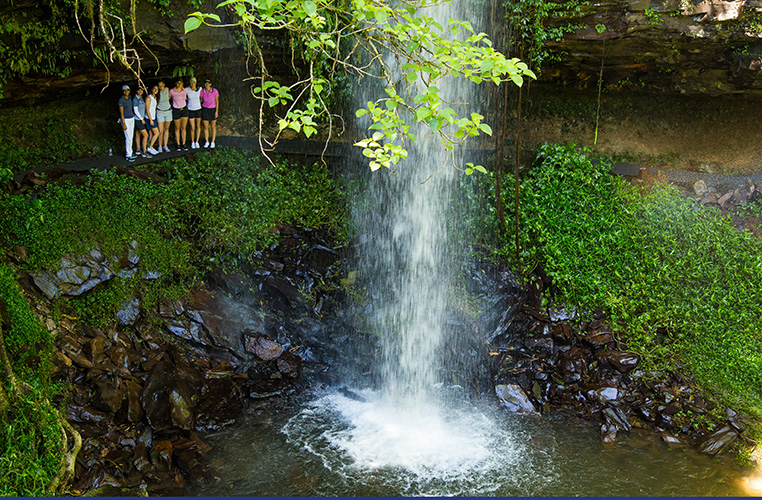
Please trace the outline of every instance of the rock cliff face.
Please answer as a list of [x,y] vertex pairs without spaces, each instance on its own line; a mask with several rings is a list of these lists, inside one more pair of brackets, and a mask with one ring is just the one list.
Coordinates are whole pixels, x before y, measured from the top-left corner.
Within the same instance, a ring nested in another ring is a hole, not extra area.
[[762,86],[760,55],[762,51],[762,3],[756,0],[597,0],[583,6],[581,17],[553,19],[551,26],[577,24],[582,26],[559,42],[550,43],[549,48],[562,56],[559,62],[544,65],[543,79],[582,88],[595,87],[603,63],[603,83],[607,87],[693,94],[708,94],[713,95],[744,92],[760,93]]
[[[542,80],[580,88],[595,87],[603,62],[603,81],[606,87],[690,94],[762,93],[762,2],[754,0],[594,0],[583,7],[578,17],[553,19],[551,26],[574,24],[581,27],[560,41],[550,43],[548,47],[561,56],[559,62],[545,63]],[[177,68],[193,67],[196,73],[220,72],[227,65],[244,63],[244,52],[236,45],[236,29],[215,29],[204,26],[186,36],[183,25],[188,14],[196,10],[221,14],[223,23],[234,21],[225,9],[215,9],[217,1],[206,1],[197,10],[183,0],[174,0],[163,15],[148,1],[137,2],[137,30],[142,33],[145,46],[134,44],[143,59],[142,68],[148,78],[170,77]],[[93,66],[88,45],[72,21],[60,48],[82,51],[70,75],[62,78],[29,76],[9,83],[1,103],[31,97],[51,98],[69,89],[100,88],[108,81],[119,83],[132,80],[134,76],[114,62],[109,66],[110,74],[100,65]],[[277,37],[266,37],[270,67],[288,72],[289,57]],[[33,18],[45,17],[45,11],[35,2],[21,0],[0,6],[0,14],[9,15],[14,10],[23,9]],[[280,68],[271,63],[281,60]]]

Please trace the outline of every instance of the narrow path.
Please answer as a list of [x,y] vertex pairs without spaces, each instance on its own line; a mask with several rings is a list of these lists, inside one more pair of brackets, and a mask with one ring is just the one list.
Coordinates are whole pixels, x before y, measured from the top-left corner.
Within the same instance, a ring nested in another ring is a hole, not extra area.
[[[151,158],[139,157],[133,162],[128,162],[122,153],[111,156],[104,155],[79,159],[68,162],[17,172],[14,176],[14,180],[19,183],[31,172],[39,173],[51,170],[80,171],[88,171],[92,169],[105,170],[114,167],[136,166],[148,164],[191,154],[202,154],[212,150],[203,148],[186,151],[175,151],[173,146],[170,153],[162,153]],[[327,147],[323,141],[315,140],[280,140],[273,151],[279,153],[312,157],[319,157],[323,154],[327,157],[349,157],[360,153],[350,142],[330,142]],[[755,184],[762,180],[762,172],[746,176],[724,175],[675,169],[646,167],[653,176],[660,170],[665,173],[668,180],[674,183],[691,183],[701,179],[709,186],[724,184],[744,185],[747,177]],[[257,137],[230,136],[218,136],[216,144],[220,146],[259,150],[259,142]],[[614,163],[611,169],[612,173],[623,176],[637,177],[642,166],[629,163]],[[479,151],[488,154],[493,151]]]

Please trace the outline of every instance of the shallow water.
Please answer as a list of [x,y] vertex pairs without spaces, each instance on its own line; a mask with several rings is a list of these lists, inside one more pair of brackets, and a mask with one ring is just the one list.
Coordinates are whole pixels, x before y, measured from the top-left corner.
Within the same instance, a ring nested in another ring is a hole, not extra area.
[[667,446],[655,433],[638,430],[619,434],[617,443],[606,448],[601,444],[597,424],[576,419],[510,414],[492,405],[468,403],[453,397],[453,404],[438,417],[428,417],[426,413],[412,414],[386,408],[382,396],[369,391],[358,394],[366,401],[329,391],[298,407],[283,426],[257,424],[253,417],[233,427],[204,437],[215,447],[208,455],[215,467],[215,477],[195,487],[195,494],[210,496],[409,496],[432,495],[534,496],[736,496],[749,494],[743,487],[751,470],[737,464],[731,456],[716,458],[703,455],[686,446]]

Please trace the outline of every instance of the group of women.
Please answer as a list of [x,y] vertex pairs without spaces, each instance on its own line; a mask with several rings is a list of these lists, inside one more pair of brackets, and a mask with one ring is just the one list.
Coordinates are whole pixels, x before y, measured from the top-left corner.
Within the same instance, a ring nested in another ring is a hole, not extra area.
[[[119,100],[120,120],[125,136],[126,159],[133,162],[136,156],[151,156],[170,151],[168,147],[170,124],[174,124],[176,151],[188,151],[190,142],[190,149],[201,149],[200,140],[201,130],[203,125],[205,148],[215,148],[216,134],[216,123],[219,113],[219,91],[213,87],[209,79],[205,80],[204,88],[198,89],[196,78],[191,78],[188,87],[184,87],[182,78],[177,80],[174,88],[168,89],[163,80],[154,85],[148,95],[144,96],[145,91],[141,86],[137,89],[134,97],[130,98],[130,89],[128,85],[123,85],[123,95]],[[190,140],[189,142],[187,130],[190,123]],[[134,155],[132,146],[134,136]]]

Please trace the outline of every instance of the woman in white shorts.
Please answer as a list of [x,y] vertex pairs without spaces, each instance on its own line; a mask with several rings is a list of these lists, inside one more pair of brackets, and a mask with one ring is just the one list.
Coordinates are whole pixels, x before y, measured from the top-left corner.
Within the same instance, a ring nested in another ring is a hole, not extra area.
[[158,90],[159,88],[156,116],[158,122],[159,134],[158,142],[159,146],[159,151],[169,152],[168,144],[169,136],[169,129],[173,118],[172,115],[172,109],[170,104],[169,91],[163,80],[158,82]]
[[201,90],[197,85],[197,79],[194,77],[190,79],[189,87],[186,87],[187,98],[188,120],[190,127],[190,131],[191,149],[199,148],[199,142],[201,131],[201,120],[202,116],[200,94]]

